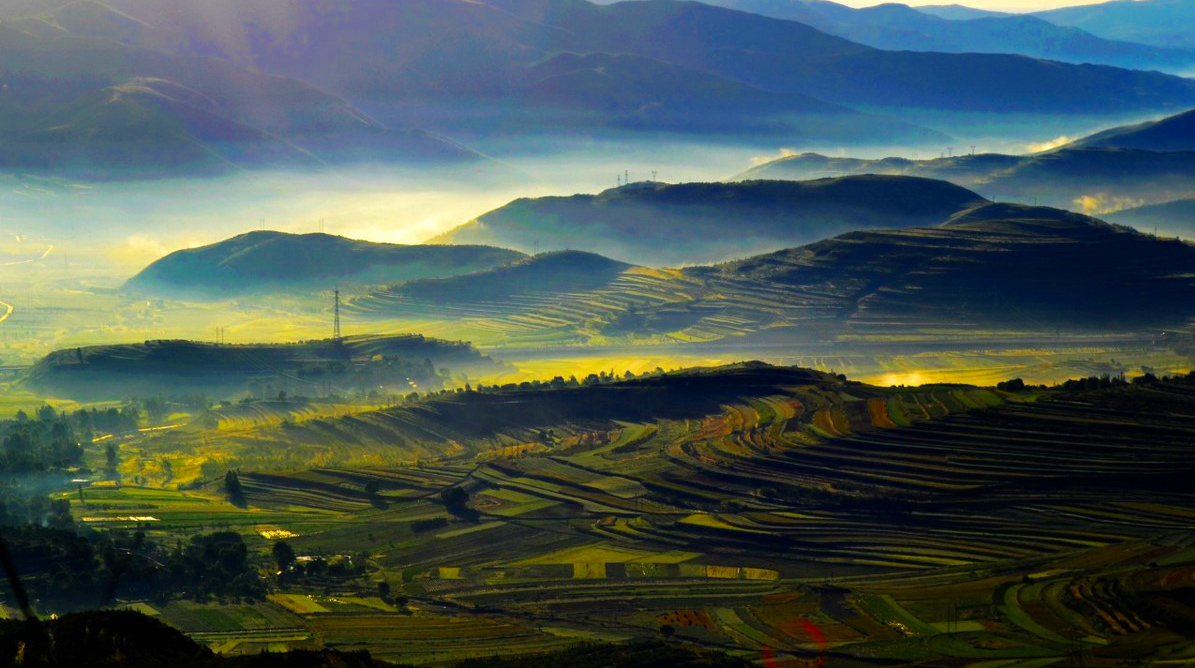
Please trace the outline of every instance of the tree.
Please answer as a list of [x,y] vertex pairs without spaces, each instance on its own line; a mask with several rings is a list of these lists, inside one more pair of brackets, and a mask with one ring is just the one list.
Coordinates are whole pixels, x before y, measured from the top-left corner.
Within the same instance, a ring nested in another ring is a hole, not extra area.
[[105,448],[106,469],[110,472],[116,472],[118,465],[118,461],[117,450],[114,444],[110,443]]
[[469,495],[465,490],[459,487],[450,487],[442,491],[440,495],[441,501],[449,513],[460,519],[470,520],[475,521],[478,517],[478,512],[468,507]]
[[296,558],[294,550],[287,542],[279,540],[273,546],[272,551],[272,555],[280,573],[286,573],[295,562]]
[[226,474],[224,480],[224,489],[230,501],[235,505],[241,506],[245,505],[245,501],[244,492],[238,477],[236,473],[230,470]]
[[996,386],[998,390],[1010,392],[1021,392],[1025,390],[1025,382],[1020,378],[1015,378],[1010,380],[999,382]]

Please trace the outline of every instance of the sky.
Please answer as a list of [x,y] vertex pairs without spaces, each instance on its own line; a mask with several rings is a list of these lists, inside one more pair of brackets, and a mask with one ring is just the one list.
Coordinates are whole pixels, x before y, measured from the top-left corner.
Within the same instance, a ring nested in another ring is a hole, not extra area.
[[956,3],[949,0],[833,0],[839,3],[854,7],[865,7],[877,5],[892,1],[913,6],[952,4],[960,4],[975,8],[996,11],[1024,13],[1073,6],[1098,3],[1069,0],[971,0]]

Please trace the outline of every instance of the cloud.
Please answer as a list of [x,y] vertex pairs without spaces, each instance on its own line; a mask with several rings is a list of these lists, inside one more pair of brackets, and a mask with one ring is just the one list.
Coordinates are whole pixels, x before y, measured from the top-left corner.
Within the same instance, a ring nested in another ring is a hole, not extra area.
[[1125,197],[1118,197],[1100,193],[1078,197],[1074,201],[1074,205],[1085,214],[1090,215],[1106,214],[1140,206],[1144,204],[1144,200]]
[[755,156],[750,159],[752,166],[757,166],[781,159],[799,155],[799,152],[794,149],[788,148],[781,148],[777,153],[769,155]]
[[1040,143],[1032,143],[1026,146],[1026,150],[1031,153],[1038,153],[1048,151],[1070,143],[1073,141],[1070,137],[1064,135],[1048,141]]
[[180,248],[201,245],[198,243],[184,243],[180,245],[168,245],[159,238],[139,234],[135,234],[114,244],[108,252],[108,258],[120,267],[139,269]]

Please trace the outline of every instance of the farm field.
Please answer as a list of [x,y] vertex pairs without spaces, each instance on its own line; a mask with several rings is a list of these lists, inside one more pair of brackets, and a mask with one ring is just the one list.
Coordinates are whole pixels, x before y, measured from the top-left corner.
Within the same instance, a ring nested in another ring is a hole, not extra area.
[[[343,440],[325,466],[241,473],[247,506],[230,506],[211,483],[192,490],[88,487],[72,502],[75,516],[154,517],[140,527],[165,542],[194,534],[198,516],[240,532],[264,564],[273,542],[284,539],[301,559],[349,560],[366,565],[358,575],[280,578],[269,601],[228,609],[229,623],[165,606],[163,618],[224,652],[323,646],[369,650],[381,658],[434,665],[460,658],[460,646],[527,654],[584,640],[616,640],[667,634],[676,642],[723,649],[750,659],[853,666],[940,661],[979,666],[1120,665],[1123,656],[1144,656],[1147,665],[1171,665],[1192,656],[1195,497],[1189,488],[1195,385],[1187,378],[1092,389],[1031,388],[1017,393],[972,386],[877,387],[807,370],[748,364],[573,388],[451,394],[416,405],[316,420],[290,428],[266,424],[242,432],[243,447],[263,449],[303,443],[308,430]],[[436,439],[456,444],[447,454],[410,461],[409,453]],[[338,455],[369,450],[376,459],[369,467],[336,460]],[[464,491],[468,513],[443,500],[447,489]]]

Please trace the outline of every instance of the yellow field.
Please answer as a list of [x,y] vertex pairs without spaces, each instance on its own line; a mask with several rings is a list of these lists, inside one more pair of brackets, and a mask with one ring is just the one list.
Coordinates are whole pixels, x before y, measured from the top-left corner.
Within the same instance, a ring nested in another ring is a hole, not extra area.
[[296,614],[302,615],[326,613],[331,611],[317,602],[310,595],[292,594],[270,594],[267,599],[277,604]]
[[565,564],[571,565],[621,563],[648,563],[677,564],[697,558],[700,554],[691,552],[675,551],[656,553],[617,546],[603,542],[590,545],[567,549],[552,553],[513,563],[514,566]]

